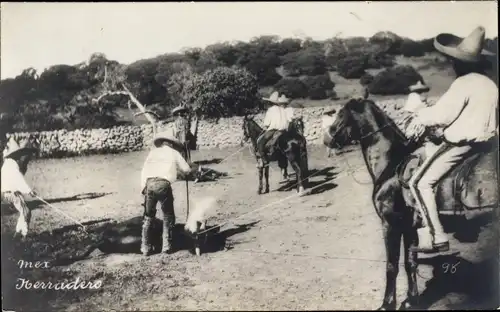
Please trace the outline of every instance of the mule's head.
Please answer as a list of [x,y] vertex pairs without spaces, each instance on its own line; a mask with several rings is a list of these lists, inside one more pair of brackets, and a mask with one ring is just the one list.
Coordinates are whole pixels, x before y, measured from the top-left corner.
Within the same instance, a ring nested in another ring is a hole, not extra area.
[[361,99],[352,99],[347,103],[337,112],[335,111],[331,112],[323,118],[323,126],[325,131],[324,136],[324,144],[331,148],[341,148],[348,145],[352,145],[353,143],[361,140],[361,130],[362,126],[361,122],[367,114],[369,103],[372,101]]

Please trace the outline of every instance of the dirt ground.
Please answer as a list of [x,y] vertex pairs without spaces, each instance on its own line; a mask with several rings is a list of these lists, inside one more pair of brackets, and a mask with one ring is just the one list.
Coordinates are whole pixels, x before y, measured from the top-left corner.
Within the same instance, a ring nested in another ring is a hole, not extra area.
[[[16,215],[3,213],[2,220],[3,283],[3,309],[69,311],[157,310],[298,310],[375,309],[381,304],[385,283],[385,254],[380,222],[370,201],[372,186],[359,150],[355,150],[341,156],[327,158],[323,146],[309,146],[309,169],[317,174],[311,178],[312,186],[318,186],[310,196],[296,197],[295,190],[279,191],[279,168],[273,163],[270,174],[271,193],[257,196],[257,174],[254,160],[247,148],[235,154],[239,148],[195,151],[192,156],[193,161],[204,160],[209,167],[229,173],[229,177],[215,182],[189,183],[190,199],[216,195],[221,203],[208,225],[234,220],[222,229],[236,229],[226,242],[226,250],[204,253],[198,258],[184,249],[170,255],[156,254],[146,258],[138,253],[104,254],[97,251],[84,260],[65,265],[54,266],[56,257],[81,254],[94,238],[71,226],[73,222],[42,203],[33,212],[31,237],[24,243],[11,239]],[[39,160],[30,165],[28,179],[42,197],[80,222],[94,221],[110,218],[119,222],[142,215],[139,175],[147,152],[136,152],[125,154],[71,158],[60,160]],[[492,249],[491,229],[485,227],[476,243],[459,243],[453,238],[451,242],[461,250],[461,255],[434,262],[434,279],[432,265],[420,265],[418,282],[421,293],[430,285],[438,285],[441,292],[433,292],[432,309],[450,309],[474,307],[492,308],[495,304],[469,291],[480,289],[484,294],[492,271],[485,272],[486,279],[477,276],[487,268],[494,268],[486,264]],[[102,287],[97,290],[13,290],[16,279],[21,277],[33,280],[72,281],[78,277],[86,281],[102,280]],[[184,223],[186,214],[186,191],[184,181],[174,184],[175,208],[178,223]],[[20,260],[49,261],[50,268],[22,270],[15,263]],[[401,264],[398,282],[398,302],[404,300],[406,292],[406,274]],[[443,272],[445,262],[456,266],[456,273]],[[347,174],[346,168],[360,168],[352,175]],[[245,213],[250,213],[240,219],[233,219]]]

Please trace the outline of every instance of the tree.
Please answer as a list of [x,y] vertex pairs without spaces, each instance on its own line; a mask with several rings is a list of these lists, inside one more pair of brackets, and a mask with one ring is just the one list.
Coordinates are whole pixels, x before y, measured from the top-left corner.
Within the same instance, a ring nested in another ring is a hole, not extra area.
[[245,69],[237,68],[221,67],[209,70],[201,74],[196,74],[192,75],[190,80],[186,82],[182,93],[183,101],[190,103],[204,115],[210,118],[217,118],[238,115],[242,115],[254,109],[258,104],[257,96],[258,87],[257,80],[255,76]]
[[294,77],[283,77],[274,87],[280,94],[284,94],[288,97],[292,99],[301,98],[307,98],[308,94],[308,89],[306,85],[303,81],[298,78]]
[[290,53],[282,57],[282,64],[285,71],[289,76],[311,75],[311,76],[324,74],[326,71],[326,64],[324,55],[323,51],[315,47],[311,47],[307,49],[303,49],[297,52]]
[[405,94],[409,93],[409,87],[420,81],[424,84],[425,83],[421,75],[411,66],[398,66],[391,68],[389,68],[377,74],[369,85],[368,87],[370,94],[390,95],[401,94]]
[[308,92],[308,98],[315,100],[325,99],[329,97],[333,94],[333,89],[335,85],[331,80],[328,74],[313,76],[308,76],[303,79],[303,81],[307,88]]

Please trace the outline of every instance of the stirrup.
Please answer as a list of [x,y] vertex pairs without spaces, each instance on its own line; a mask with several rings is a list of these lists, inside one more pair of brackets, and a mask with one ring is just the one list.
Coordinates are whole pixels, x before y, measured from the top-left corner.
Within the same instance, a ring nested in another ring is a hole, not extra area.
[[412,252],[417,252],[429,254],[432,253],[437,253],[446,252],[450,250],[450,247],[449,242],[442,242],[444,243],[434,244],[433,243],[433,247],[429,248],[423,247],[411,247],[410,250]]

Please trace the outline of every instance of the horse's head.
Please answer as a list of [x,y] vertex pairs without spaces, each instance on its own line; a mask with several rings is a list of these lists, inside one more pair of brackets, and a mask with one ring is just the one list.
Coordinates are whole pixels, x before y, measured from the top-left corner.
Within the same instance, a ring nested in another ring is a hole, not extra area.
[[240,143],[241,146],[243,146],[245,142],[249,140],[250,138],[250,132],[248,126],[250,120],[254,120],[252,116],[245,115],[243,119],[242,127],[243,133],[243,137]]
[[289,131],[293,131],[302,135],[303,135],[305,126],[304,125],[303,118],[301,115],[300,117],[296,117],[291,120],[289,126]]
[[323,126],[325,129],[325,137],[324,144],[331,148],[341,148],[347,145],[351,145],[353,141],[359,141],[361,138],[361,134],[362,122],[368,114],[368,107],[372,101],[363,99],[352,99],[347,103],[337,113],[334,109],[328,116],[328,120],[324,117]]

